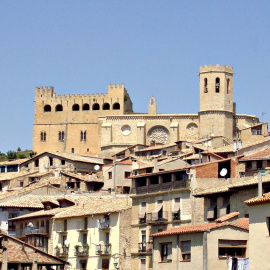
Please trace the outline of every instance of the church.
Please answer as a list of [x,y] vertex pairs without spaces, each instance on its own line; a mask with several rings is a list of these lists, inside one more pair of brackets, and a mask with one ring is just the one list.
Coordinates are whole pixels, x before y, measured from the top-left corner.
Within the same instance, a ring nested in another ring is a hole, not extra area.
[[105,158],[110,158],[119,151],[136,144],[148,145],[159,144],[170,145],[180,141],[196,142],[203,139],[218,137],[231,144],[238,135],[239,130],[255,125],[259,123],[258,117],[251,115],[242,115],[236,114],[236,106],[233,100],[233,67],[222,65],[200,66],[199,75],[199,92],[200,106],[198,114],[157,114],[157,106],[155,97],[150,98],[147,113],[134,113],[131,99],[124,85],[109,85],[106,94],[57,95],[52,87],[35,87],[35,118],[33,128],[33,151],[40,153],[47,151],[54,151],[74,153],[87,156],[93,156]]

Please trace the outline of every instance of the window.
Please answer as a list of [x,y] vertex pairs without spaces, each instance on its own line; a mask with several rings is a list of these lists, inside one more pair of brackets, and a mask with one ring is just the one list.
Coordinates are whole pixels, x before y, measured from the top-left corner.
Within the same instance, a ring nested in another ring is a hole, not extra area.
[[61,165],[65,165],[65,160],[61,160]]
[[44,112],[51,112],[51,106],[49,105],[45,105],[44,108]]
[[160,251],[161,261],[164,262],[168,262],[172,261],[172,243],[164,243],[160,244]]
[[258,160],[257,163],[257,169],[262,169],[262,160]]
[[36,160],[35,161],[35,167],[39,167],[39,159],[38,159]]
[[41,141],[46,141],[46,132],[41,132]]
[[80,138],[81,141],[86,141],[86,131],[81,131],[80,136],[81,140]]
[[270,217],[266,217],[267,233],[267,236],[270,236]]
[[98,103],[94,103],[96,104],[93,104],[92,109],[93,110],[100,110],[100,105]]
[[50,166],[53,166],[53,158],[51,157],[49,157],[49,162]]
[[109,103],[105,103],[104,105],[103,103],[103,110],[110,110],[110,107]]
[[220,91],[220,79],[218,78],[216,78],[215,89],[216,93],[219,93]]
[[89,104],[83,104],[82,110],[90,110],[90,108]]
[[146,270],[146,259],[140,259],[140,265],[141,265],[140,269],[142,270]]
[[23,187],[23,181],[18,180],[17,183],[17,187]]
[[230,256],[235,257],[245,257],[246,255],[246,247],[247,241],[245,240],[218,240],[219,258],[226,258]]
[[87,148],[87,152],[89,152],[89,148]]
[[223,204],[220,209],[220,217],[224,216],[225,215],[230,213],[230,197],[224,197],[223,200]]
[[108,172],[108,178],[111,179],[112,179],[112,172]]
[[[8,221],[8,230],[11,231],[15,231],[16,229],[16,221]],[[16,213],[9,213],[9,219],[17,217],[19,215]]]
[[227,94],[229,94],[229,91],[230,79],[227,79]]
[[74,153],[74,148],[71,148],[71,153]]
[[88,218],[86,218],[88,217],[84,218],[84,229],[87,230],[88,226]]
[[67,231],[67,220],[64,220],[64,231]]
[[64,141],[64,131],[59,131],[59,135],[58,140],[60,141]]
[[55,111],[59,112],[57,111],[63,111],[63,106],[61,104],[57,104],[59,105],[56,105]]
[[151,99],[151,105],[154,105],[154,99]]
[[113,110],[119,110],[120,108],[120,104],[118,103],[114,103],[113,106]]
[[79,105],[78,104],[74,104],[72,107],[72,111],[79,111]]
[[82,244],[85,245],[87,244],[87,234],[83,234],[82,237]]
[[181,251],[182,261],[191,261],[191,240],[187,240],[189,241],[181,241],[180,244]]
[[125,174],[125,178],[131,177],[130,176],[131,173],[126,171]]
[[146,252],[146,230],[142,230],[141,233],[141,243],[139,245],[139,252]]
[[204,80],[204,93],[207,93],[208,91],[208,82],[206,77]]
[[174,205],[172,211],[172,220],[175,221],[181,220],[180,219],[180,198],[175,198],[174,201]]
[[41,227],[44,227],[44,220],[42,220],[41,223]]
[[252,167],[252,161],[247,161],[246,163],[246,167],[247,169],[251,169]]
[[208,208],[207,215],[207,219],[217,219],[217,198],[211,198],[210,201],[210,207]]
[[141,224],[146,223],[146,209],[147,205],[146,202],[142,202],[141,204],[139,216],[139,223]]

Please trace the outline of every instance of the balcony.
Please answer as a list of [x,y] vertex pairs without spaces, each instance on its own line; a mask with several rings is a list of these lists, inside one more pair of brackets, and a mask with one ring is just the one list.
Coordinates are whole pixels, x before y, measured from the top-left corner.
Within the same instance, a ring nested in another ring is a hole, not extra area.
[[49,234],[49,230],[44,227],[38,228],[31,228],[27,227],[22,229],[17,229],[16,232],[16,237],[23,237],[30,234],[39,234],[45,236],[47,236]]
[[111,253],[111,244],[98,244],[100,245],[96,245],[96,255],[110,255]]
[[179,221],[181,220],[180,216],[181,218],[181,214],[180,209],[178,212],[174,213],[172,213],[172,221],[176,221],[174,222]]
[[189,181],[187,180],[182,180],[178,181],[170,182],[158,184],[154,184],[147,186],[141,186],[136,188],[136,194],[139,195],[139,194],[152,193],[166,191],[175,189],[188,188],[189,186]]
[[100,222],[100,226],[99,229],[103,230],[110,229],[110,223],[109,219],[104,220],[106,221]]
[[161,211],[157,214],[149,213],[146,214],[146,222],[150,224],[159,223],[159,224],[164,222],[168,221],[168,211]]
[[141,242],[139,243],[138,244],[138,253],[151,253],[153,249],[153,243],[151,242]]
[[55,248],[55,252],[54,253],[56,257],[60,258],[64,258],[68,257],[69,249],[68,247],[60,247],[56,246]]
[[74,251],[74,255],[78,257],[82,257],[90,255],[89,254],[89,245],[84,245],[82,246],[75,246]]

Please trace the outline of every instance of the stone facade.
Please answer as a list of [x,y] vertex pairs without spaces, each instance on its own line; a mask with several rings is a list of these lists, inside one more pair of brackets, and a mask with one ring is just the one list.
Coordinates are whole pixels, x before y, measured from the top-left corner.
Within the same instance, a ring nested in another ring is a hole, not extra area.
[[236,131],[245,127],[257,124],[260,120],[256,117],[248,115],[236,115],[233,100],[233,68],[228,66],[209,66],[200,67],[200,85],[199,89],[200,97],[200,109],[198,114],[158,114],[156,100],[152,97],[149,101],[148,113],[139,114],[132,111],[132,103],[124,85],[109,85],[107,94],[66,95],[56,95],[52,87],[36,88],[35,101],[35,121],[33,129],[33,150],[39,153],[43,151],[59,151],[72,152],[84,155],[91,155],[109,158],[116,153],[132,145],[157,143],[170,144],[180,140],[189,140],[194,141],[198,139],[213,136],[223,136],[232,141]]

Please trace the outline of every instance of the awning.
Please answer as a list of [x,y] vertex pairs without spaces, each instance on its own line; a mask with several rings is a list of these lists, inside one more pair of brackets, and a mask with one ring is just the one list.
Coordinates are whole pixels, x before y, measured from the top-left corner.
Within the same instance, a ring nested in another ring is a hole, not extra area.
[[180,199],[179,201],[175,201],[172,211],[172,213],[178,213],[180,209]]
[[214,201],[210,206],[207,212],[207,219],[213,219],[214,217],[214,212],[216,211],[214,211],[217,205],[217,201]]
[[157,220],[158,218],[158,212],[162,209],[163,205],[163,203],[158,203],[155,208],[155,209],[152,213],[152,220]]
[[141,207],[139,214],[139,219],[145,218],[146,210],[146,204],[142,204]]
[[230,198],[225,198],[224,201],[223,205],[220,207],[220,217],[221,217],[227,214],[227,207],[229,206],[230,202]]

